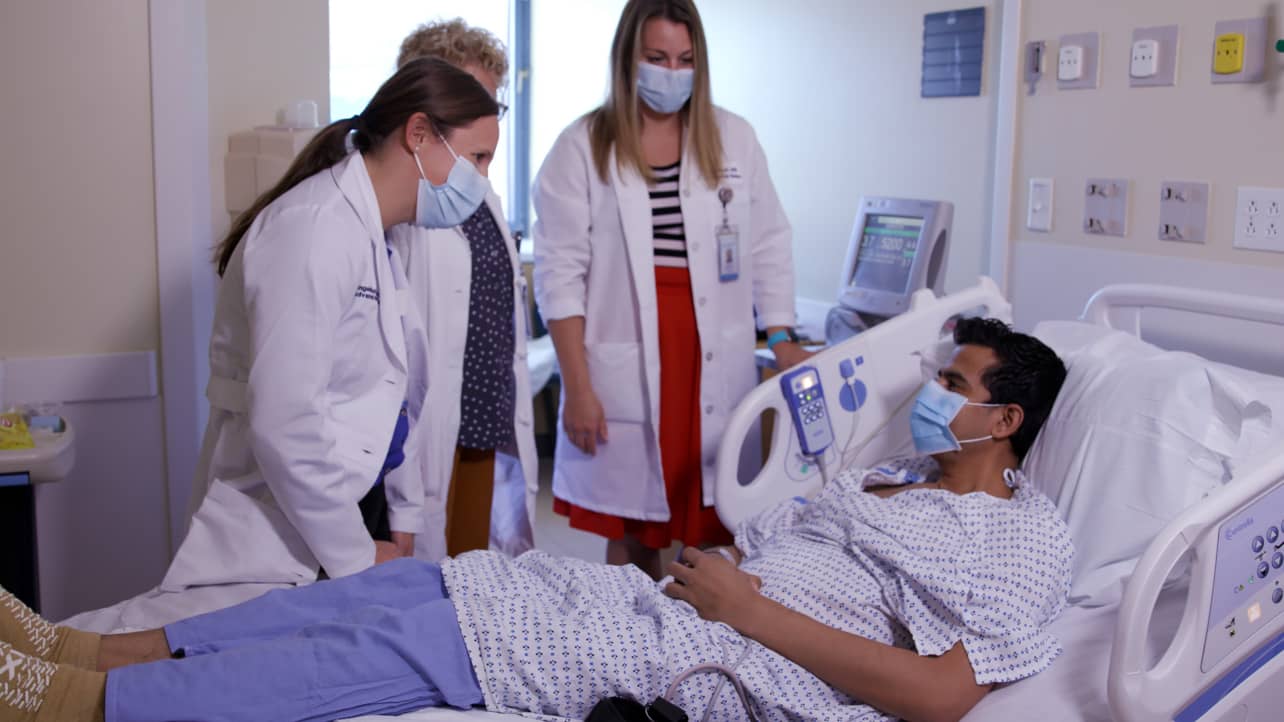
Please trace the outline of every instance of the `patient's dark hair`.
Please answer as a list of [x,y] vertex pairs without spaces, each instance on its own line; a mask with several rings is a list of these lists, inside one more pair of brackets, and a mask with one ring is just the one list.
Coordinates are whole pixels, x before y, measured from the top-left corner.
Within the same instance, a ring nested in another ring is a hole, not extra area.
[[1023,460],[1048,417],[1067,374],[1065,364],[1051,349],[1035,337],[1014,331],[1006,324],[996,319],[966,318],[958,321],[954,331],[954,342],[959,345],[974,345],[991,349],[999,360],[982,374],[982,382],[990,394],[990,403],[1018,404],[1024,412],[1024,421],[1010,439],[1017,458]]

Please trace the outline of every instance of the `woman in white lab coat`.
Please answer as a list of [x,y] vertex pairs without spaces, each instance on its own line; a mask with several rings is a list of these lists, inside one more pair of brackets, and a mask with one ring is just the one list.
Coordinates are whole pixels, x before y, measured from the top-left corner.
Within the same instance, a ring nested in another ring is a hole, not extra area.
[[[389,236],[404,262],[414,304],[427,321],[429,384],[427,407],[434,410],[417,428],[423,451],[420,456],[425,495],[425,532],[416,538],[416,556],[432,561],[491,545],[514,556],[533,547],[533,518],[538,482],[529,371],[526,360],[526,283],[499,196],[491,192],[475,214],[455,228],[429,229],[406,225],[395,228]],[[468,71],[494,96],[502,86],[508,69],[505,50],[495,35],[455,19],[422,24],[401,43],[398,65],[418,57],[437,57]]]
[[552,333],[562,375],[563,393],[554,476],[555,509],[569,516],[571,525],[608,537],[607,562],[636,564],[655,577],[660,573],[658,551],[676,539],[693,546],[731,541],[712,509],[715,454],[729,414],[755,383],[755,311],[782,368],[806,356],[788,328],[795,322],[791,232],[769,177],[764,154],[746,120],[712,105],[705,40],[696,8],[689,0],[631,0],[622,11],[611,52],[612,84],[607,102],[565,130],[544,162],[534,186],[535,286],[540,309]]
[[[414,441],[396,447],[424,411],[426,339],[420,318],[404,301],[405,278],[399,258],[385,240],[388,228],[402,223],[451,228],[479,208],[490,185],[483,176],[498,140],[497,103],[470,75],[444,62],[424,59],[405,65],[383,85],[361,114],[325,127],[294,161],[284,178],[235,223],[216,256],[222,279],[211,342],[210,417],[197,474],[195,510],[187,533],[161,587],[165,589],[238,582],[308,583],[324,571],[330,578],[348,575],[411,551],[414,535],[423,529],[422,493]],[[386,495],[389,541],[375,541],[358,503],[372,493]],[[358,152],[344,151],[348,134]]]

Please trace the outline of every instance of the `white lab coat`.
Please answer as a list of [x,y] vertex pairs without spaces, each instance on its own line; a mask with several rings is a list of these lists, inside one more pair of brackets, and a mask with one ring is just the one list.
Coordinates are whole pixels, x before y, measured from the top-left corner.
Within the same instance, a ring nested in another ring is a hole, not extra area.
[[[669,518],[658,445],[660,370],[651,207],[645,180],[632,168],[621,169],[612,157],[608,182],[601,182],[592,160],[586,119],[563,131],[541,168],[532,192],[538,220],[534,227],[536,297],[543,317],[549,321],[584,315],[587,360],[592,385],[605,411],[610,441],[598,445],[595,457],[583,453],[566,438],[560,424],[554,471],[554,493],[560,498],[595,512],[661,522]],[[680,196],[702,359],[700,386],[703,502],[712,506],[716,451],[730,413],[756,383],[754,308],[761,326],[792,326],[795,321],[791,231],[768,174],[766,158],[747,121],[721,109],[716,110],[725,153],[719,180],[712,188],[705,181],[686,142],[681,167]],[[720,283],[715,230],[722,220],[721,187],[735,193],[727,207],[730,223],[740,230],[740,273],[738,281]]]
[[[429,384],[426,406],[432,411],[417,428],[421,446],[420,461],[424,486],[425,533],[416,538],[416,556],[433,562],[445,557],[445,505],[461,419],[463,364],[468,328],[472,261],[470,243],[460,228],[428,229],[405,225],[390,230],[389,239],[404,260],[414,305],[427,321]],[[508,228],[499,197],[491,191],[485,201],[503,235],[513,269],[515,351],[513,361],[515,388],[514,448],[497,450],[494,501],[492,507],[491,546],[516,556],[532,548],[535,501],[538,490],[538,459],[535,447],[533,415],[527,354],[526,284],[516,246]]]
[[[377,202],[362,156],[356,152],[333,167],[308,178],[267,207],[254,222],[234,254],[221,282],[210,346],[211,377],[207,390],[211,413],[197,470],[190,527],[162,584],[163,589],[240,582],[306,583],[315,580],[320,566],[333,578],[352,574],[372,566],[376,551],[357,504],[372,487],[385,461],[400,408],[405,399],[412,428],[419,419],[426,393],[426,337],[413,307],[403,316],[400,289],[406,286],[399,258],[390,257]],[[407,441],[404,465],[384,478],[392,530],[422,532],[422,491],[413,433]]]

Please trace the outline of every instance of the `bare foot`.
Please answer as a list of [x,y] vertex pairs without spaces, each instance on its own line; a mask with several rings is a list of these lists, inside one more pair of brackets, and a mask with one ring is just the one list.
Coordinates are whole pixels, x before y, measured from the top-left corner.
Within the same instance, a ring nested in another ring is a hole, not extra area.
[[104,672],[120,667],[136,664],[165,660],[173,658],[163,628],[139,632],[110,635],[103,635],[99,652],[97,670]]

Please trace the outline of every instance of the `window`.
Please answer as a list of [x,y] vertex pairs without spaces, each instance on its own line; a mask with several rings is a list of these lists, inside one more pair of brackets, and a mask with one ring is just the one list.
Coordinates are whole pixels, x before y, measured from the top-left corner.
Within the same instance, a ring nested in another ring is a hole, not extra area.
[[607,94],[610,66],[610,49],[617,23],[626,0],[531,0],[531,85],[530,148],[533,178],[543,160],[562,131],[579,117],[601,104]]
[[[516,73],[513,55],[512,0],[435,0],[431,4],[418,0],[380,0],[376,4],[357,0],[330,0],[330,85],[332,117],[343,118],[357,114],[363,109],[378,88],[396,69],[396,59],[402,40],[423,23],[442,19],[461,18],[470,25],[486,29],[497,36],[509,49],[510,69],[507,88],[500,90],[500,101],[511,102]],[[490,167],[489,176],[493,186],[504,199],[507,209],[516,180],[512,173],[513,141],[515,134],[515,113],[510,111],[501,122],[501,141]]]
[[529,188],[535,174],[560,132],[577,118],[596,107],[605,97],[609,72],[609,51],[615,28],[625,0],[435,0],[430,5],[418,0],[382,0],[374,4],[352,0],[330,0],[330,51],[331,106],[334,119],[358,114],[378,87],[395,69],[396,54],[404,37],[424,22],[459,17],[469,24],[489,30],[507,44],[510,66],[507,88],[501,90],[501,99],[511,107],[501,124],[501,142],[489,174],[493,185],[503,198],[512,231],[528,236],[531,214]]

